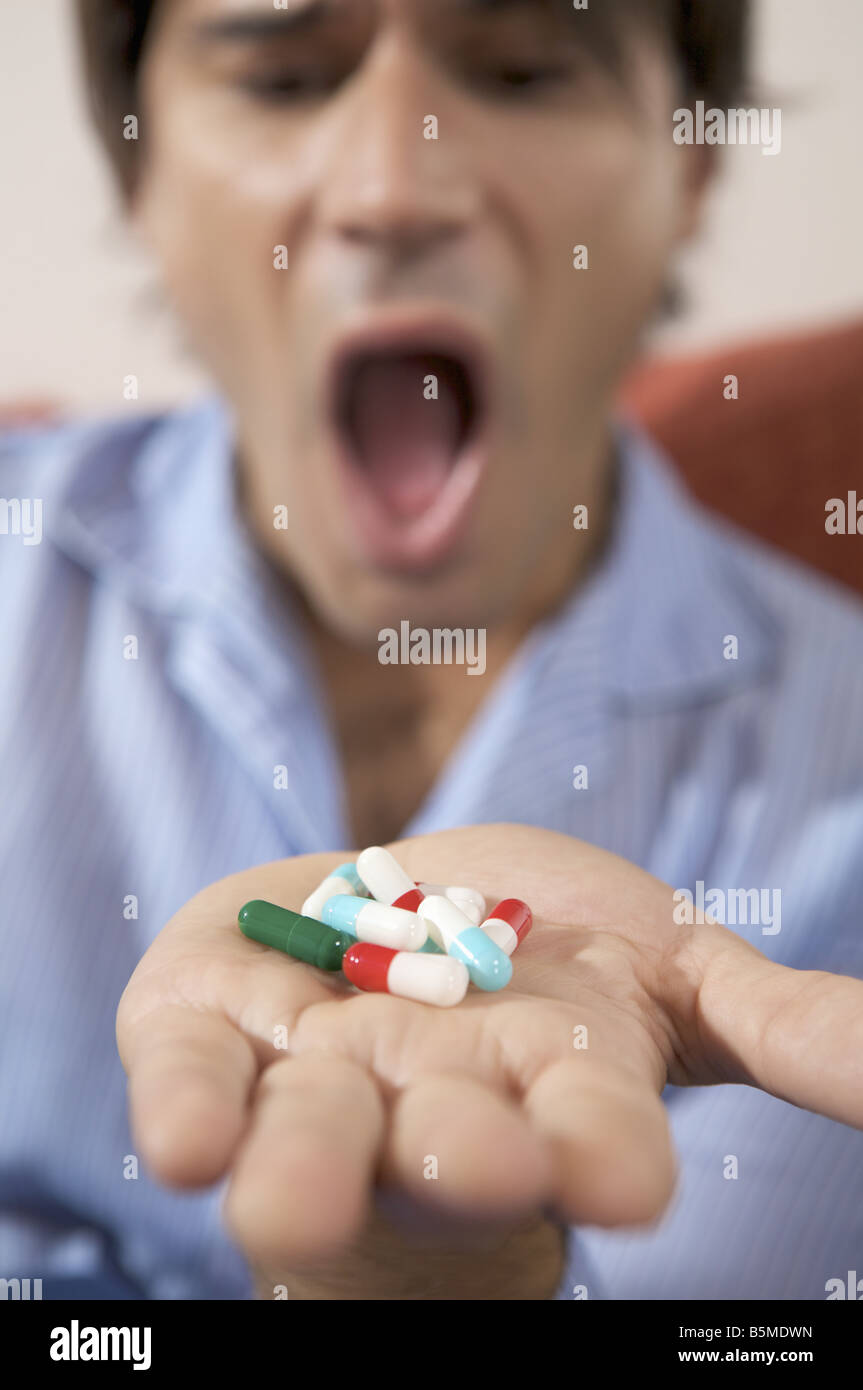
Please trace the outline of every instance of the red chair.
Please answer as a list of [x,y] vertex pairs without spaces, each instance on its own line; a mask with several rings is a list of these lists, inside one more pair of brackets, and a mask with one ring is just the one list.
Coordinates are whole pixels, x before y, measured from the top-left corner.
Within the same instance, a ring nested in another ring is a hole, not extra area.
[[[630,376],[623,389],[623,402],[672,456],[694,494],[712,509],[863,594],[863,534],[830,535],[825,528],[827,501],[855,492],[863,502],[863,322],[839,328],[731,346],[692,358],[643,364]],[[724,378],[733,374],[739,379],[739,400],[723,399]]]

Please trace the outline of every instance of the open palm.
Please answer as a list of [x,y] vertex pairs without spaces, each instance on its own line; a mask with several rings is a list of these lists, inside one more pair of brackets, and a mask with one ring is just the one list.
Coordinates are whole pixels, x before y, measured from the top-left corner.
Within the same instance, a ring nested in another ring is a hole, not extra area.
[[235,922],[239,907],[259,897],[295,908],[345,853],[280,861],[231,876],[197,894],[166,926],[135,970],[118,1009],[118,1046],[128,1077],[133,1126],[142,1155],[163,1182],[202,1187],[230,1173],[225,1217],[252,1263],[272,1269],[330,1256],[356,1241],[381,1188],[416,1201],[449,1222],[518,1221],[551,1210],[562,1222],[613,1225],[651,1221],[664,1209],[674,1186],[674,1161],[661,1093],[665,1084],[747,1083],[855,1127],[863,1128],[863,982],[778,966],[723,926],[675,924],[671,888],[625,861],[558,833],[511,825],[488,825],[441,832],[390,846],[413,879],[474,885],[492,902],[512,895],[531,903],[536,924],[513,959],[513,983],[497,995],[472,991],[458,1008],[442,1010],[391,996],[357,994],[344,982],[243,938]]

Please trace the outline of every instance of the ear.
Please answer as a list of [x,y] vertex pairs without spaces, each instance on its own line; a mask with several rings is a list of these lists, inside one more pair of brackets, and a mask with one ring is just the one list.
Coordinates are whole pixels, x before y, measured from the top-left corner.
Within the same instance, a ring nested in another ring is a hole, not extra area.
[[679,154],[684,163],[683,183],[678,234],[680,242],[685,242],[695,237],[700,230],[707,198],[718,168],[718,152],[716,147],[694,144],[680,147]]

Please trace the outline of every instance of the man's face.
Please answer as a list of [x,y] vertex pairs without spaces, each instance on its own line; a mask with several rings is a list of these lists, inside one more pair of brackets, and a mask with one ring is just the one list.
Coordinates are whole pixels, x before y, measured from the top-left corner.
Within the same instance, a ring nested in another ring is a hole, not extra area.
[[[584,533],[572,531],[573,506],[598,501],[607,455],[607,414],[616,382],[661,291],[671,251],[690,226],[697,198],[689,153],[670,138],[676,93],[661,40],[625,21],[631,71],[620,83],[592,56],[590,12],[487,0],[289,0],[162,0],[140,72],[145,161],[133,212],[157,257],[189,337],[236,412],[245,504],[260,540],[330,626],[360,641],[404,617],[418,624],[495,624],[578,566]],[[273,507],[288,506],[288,531],[273,528]],[[586,246],[589,268],[573,268],[576,246]]]

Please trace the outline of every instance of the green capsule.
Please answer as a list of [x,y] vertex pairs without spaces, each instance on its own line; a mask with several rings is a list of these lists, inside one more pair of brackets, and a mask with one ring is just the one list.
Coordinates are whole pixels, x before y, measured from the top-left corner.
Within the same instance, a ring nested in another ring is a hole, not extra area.
[[337,971],[341,969],[343,955],[347,949],[355,943],[356,937],[342,931],[338,931],[315,920],[266,901],[255,900],[244,904],[238,915],[239,926],[247,937],[288,954],[294,958],[324,970]]

